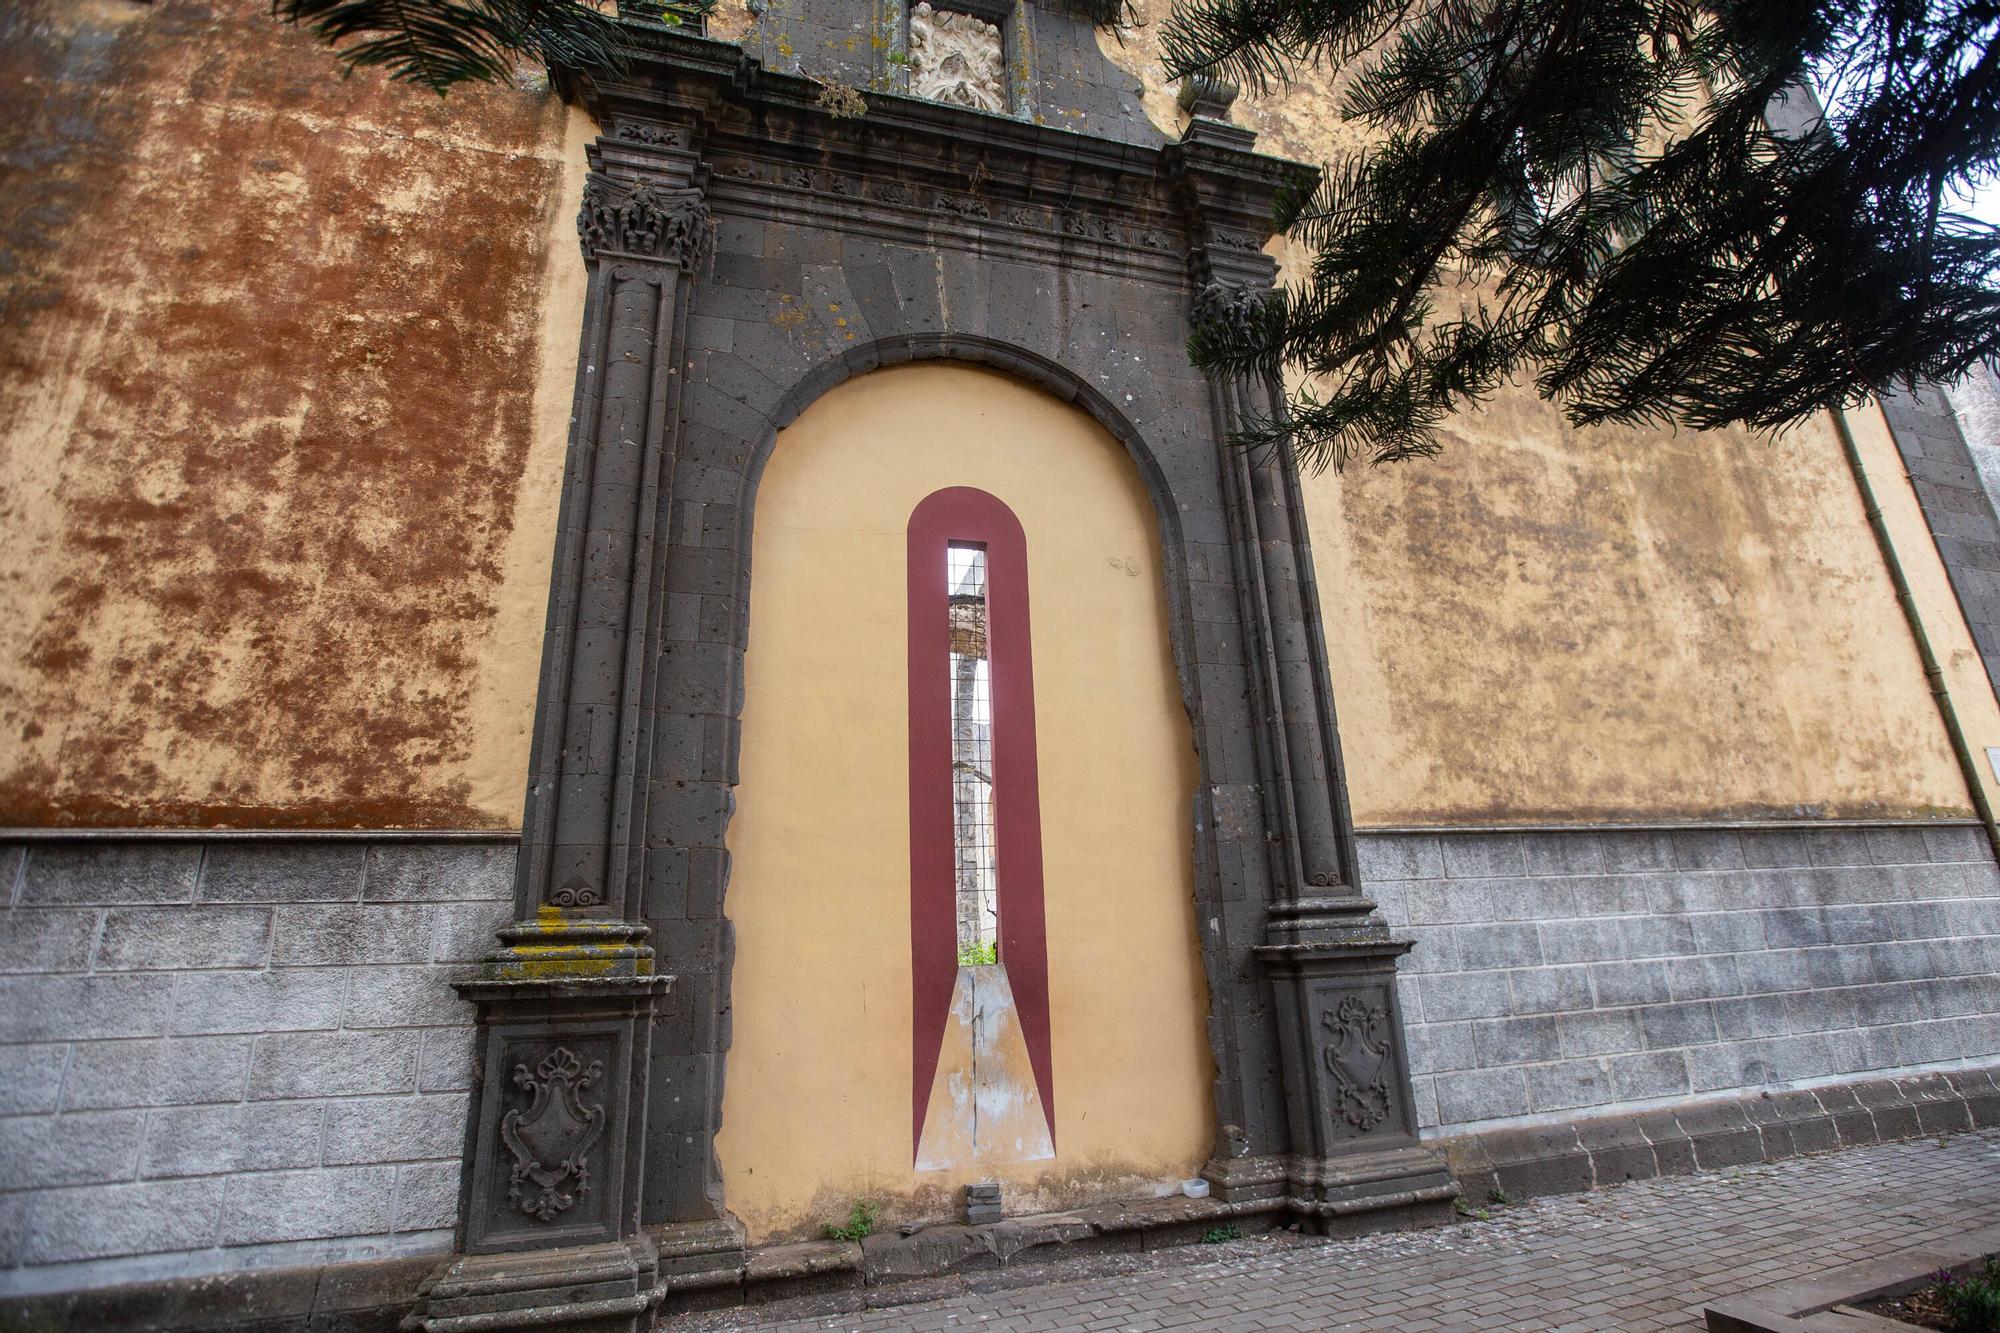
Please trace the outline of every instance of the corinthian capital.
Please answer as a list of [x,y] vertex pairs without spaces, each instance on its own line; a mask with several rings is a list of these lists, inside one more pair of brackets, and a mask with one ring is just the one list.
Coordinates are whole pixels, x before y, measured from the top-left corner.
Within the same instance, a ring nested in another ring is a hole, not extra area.
[[624,182],[593,172],[587,180],[578,222],[581,245],[588,259],[616,255],[649,259],[691,270],[699,266],[713,247],[713,226],[708,208],[699,190],[665,188],[650,181]]
[[1255,336],[1275,311],[1274,293],[1269,287],[1247,286],[1211,281],[1202,288],[1193,302],[1192,321],[1196,333],[1206,339],[1225,342],[1242,342]]

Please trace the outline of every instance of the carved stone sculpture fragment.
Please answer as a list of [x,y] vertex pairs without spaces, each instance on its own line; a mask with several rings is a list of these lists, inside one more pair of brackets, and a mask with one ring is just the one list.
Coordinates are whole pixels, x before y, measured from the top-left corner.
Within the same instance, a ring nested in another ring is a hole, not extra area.
[[998,27],[969,14],[937,8],[922,0],[910,9],[909,24],[910,91],[918,97],[998,114],[1008,113],[1009,103],[1002,34]]

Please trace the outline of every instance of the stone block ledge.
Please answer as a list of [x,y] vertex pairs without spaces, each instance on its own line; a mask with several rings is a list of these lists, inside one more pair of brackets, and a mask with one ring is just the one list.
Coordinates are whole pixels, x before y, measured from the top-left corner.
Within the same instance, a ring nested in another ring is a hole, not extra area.
[[[2000,1065],[1707,1099],[1538,1127],[1500,1128],[1436,1140],[1468,1201],[1478,1203],[1500,1190],[1517,1197],[1575,1192],[1619,1183],[2000,1125]],[[828,1313],[901,1305],[1047,1280],[1047,1264],[1093,1253],[1131,1253],[1197,1243],[1209,1229],[1234,1223],[1246,1234],[1273,1229],[1296,1216],[1291,1199],[1280,1196],[1236,1202],[1174,1197],[1103,1204],[978,1226],[940,1225],[877,1234],[859,1242],[806,1242],[716,1253],[713,1267],[691,1254],[680,1265],[664,1264],[662,1316],[734,1305],[796,1300]],[[236,1273],[0,1301],[0,1333],[137,1333],[141,1330],[229,1333],[391,1333],[442,1259],[434,1256]]]
[[982,1225],[941,1224],[883,1232],[858,1241],[820,1241],[767,1246],[750,1251],[742,1264],[669,1275],[663,1314],[783,1301],[810,1300],[829,1313],[929,1301],[970,1289],[1046,1280],[1036,1271],[1051,1263],[1095,1253],[1132,1253],[1197,1243],[1208,1230],[1234,1224],[1245,1234],[1273,1229],[1293,1215],[1286,1197],[1234,1202],[1173,1196],[1139,1201],[1114,1201],[1053,1213],[1017,1216]]
[[1625,1182],[1777,1160],[1812,1153],[2000,1125],[2000,1065],[1824,1085],[1816,1088],[1751,1092],[1612,1114],[1584,1116],[1557,1125],[1494,1129],[1436,1139],[1468,1200],[1475,1203],[1500,1191],[1515,1197],[1576,1192]]

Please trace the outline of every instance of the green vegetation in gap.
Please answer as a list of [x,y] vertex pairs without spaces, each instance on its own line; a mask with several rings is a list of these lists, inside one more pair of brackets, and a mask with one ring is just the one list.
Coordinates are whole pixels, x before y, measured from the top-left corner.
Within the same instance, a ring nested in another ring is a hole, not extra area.
[[873,1233],[878,1217],[877,1207],[871,1202],[863,1200],[855,1202],[851,1207],[847,1222],[839,1226],[828,1224],[824,1229],[825,1237],[830,1240],[858,1242]]

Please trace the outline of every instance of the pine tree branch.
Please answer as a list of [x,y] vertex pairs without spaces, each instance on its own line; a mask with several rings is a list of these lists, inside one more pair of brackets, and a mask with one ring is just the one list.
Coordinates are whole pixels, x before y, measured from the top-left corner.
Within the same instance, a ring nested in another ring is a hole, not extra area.
[[[1342,114],[1377,131],[1369,147],[1329,166],[1311,198],[1286,201],[1277,220],[1312,256],[1269,320],[1190,343],[1198,364],[1218,371],[1309,376],[1292,394],[1290,418],[1251,423],[1246,443],[1291,431],[1303,460],[1391,459],[1427,453],[1444,418],[1523,372],[1577,424],[1612,421],[1775,427],[1906,378],[1951,376],[2000,344],[2000,231],[1950,212],[1944,195],[2000,172],[2000,3],[1990,0],[1567,0],[1195,0],[1166,30],[1170,70],[1226,69],[1279,78],[1350,57]],[[1813,70],[1829,70],[1836,92],[1817,132],[1795,141],[1771,133],[1766,109]],[[1436,305],[1454,282],[1461,315],[1446,319]],[[1366,26],[1392,11],[1400,20],[1393,35]]]
[[[272,13],[282,21],[304,27],[335,52],[348,72],[361,68],[381,68],[392,80],[420,85],[442,95],[463,82],[508,82],[517,64],[526,61],[584,69],[618,69],[625,63],[625,40],[617,18],[579,0],[272,0]],[[689,0],[687,9],[705,13],[715,0]]]

